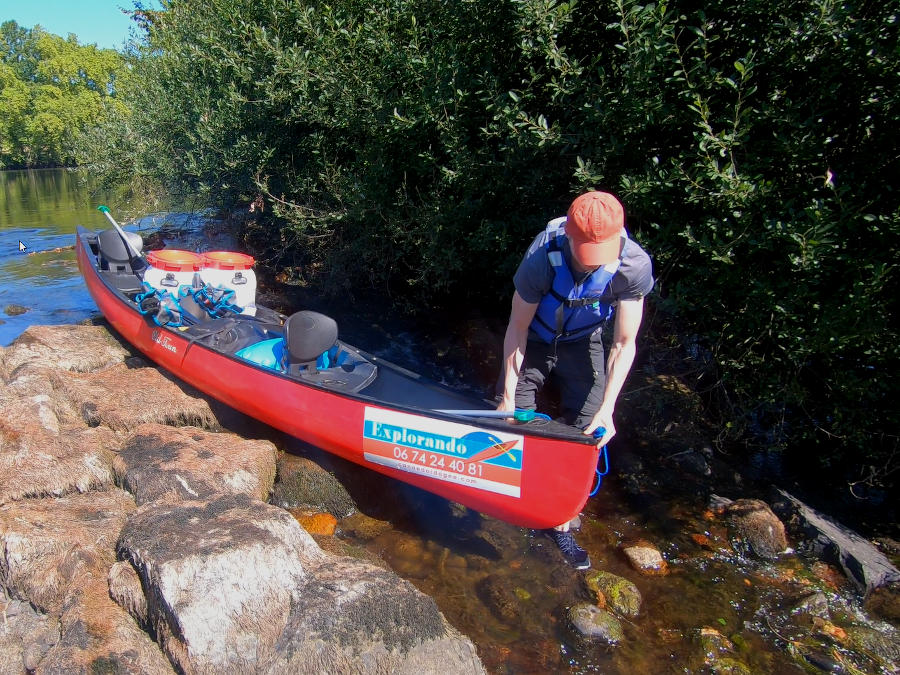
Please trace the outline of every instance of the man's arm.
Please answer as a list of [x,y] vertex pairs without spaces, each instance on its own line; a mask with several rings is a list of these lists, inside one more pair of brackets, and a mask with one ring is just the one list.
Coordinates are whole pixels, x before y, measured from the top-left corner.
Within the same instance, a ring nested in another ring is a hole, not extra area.
[[503,393],[497,409],[504,411],[511,411],[515,409],[515,391],[527,343],[528,329],[538,307],[538,303],[527,303],[517,291],[513,294],[511,313],[503,344]]
[[613,421],[613,414],[616,402],[636,356],[636,338],[642,319],[644,304],[644,298],[634,300],[624,300],[619,302],[615,315],[613,339],[606,365],[606,382],[603,403],[583,433],[590,435],[597,428],[604,427],[607,431],[599,442],[604,446],[616,433]]

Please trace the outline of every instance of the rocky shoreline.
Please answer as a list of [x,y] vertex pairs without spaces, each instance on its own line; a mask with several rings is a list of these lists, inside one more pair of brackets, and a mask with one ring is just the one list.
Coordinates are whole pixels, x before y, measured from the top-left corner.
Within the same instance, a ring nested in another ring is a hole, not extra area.
[[[308,458],[281,454],[272,442],[225,430],[227,410],[177,382],[115,339],[103,325],[31,327],[8,348],[0,348],[0,403],[4,412],[0,436],[0,672],[185,672],[460,673],[553,671],[559,666],[560,642],[504,647],[471,640],[451,625],[429,593],[450,580],[470,579],[474,596],[464,612],[487,611],[476,624],[518,625],[526,635],[547,635],[537,625],[557,620],[582,654],[618,654],[609,665],[616,672],[632,672],[641,658],[677,653],[687,672],[751,673],[767,663],[744,638],[762,635],[789,658],[767,662],[819,672],[900,672],[900,571],[869,542],[784,492],[759,498],[702,497],[716,483],[734,497],[747,487],[717,479],[731,471],[704,450],[680,447],[656,465],[619,446],[617,484],[626,497],[646,506],[648,520],[678,525],[665,539],[648,524],[619,532],[609,513],[601,520],[586,512],[580,537],[596,559],[595,569],[578,574],[527,532],[446,504],[451,520],[478,521],[466,535],[471,553],[404,535],[391,536],[391,524],[363,514],[335,475]],[[699,611],[726,574],[738,578],[758,599],[730,603],[770,602],[772,606],[730,616]],[[692,587],[695,569],[709,587],[682,601],[698,610],[680,628],[675,616],[661,616],[660,607]],[[688,512],[660,511],[677,486],[698,493]],[[549,616],[541,610],[538,595],[557,608]],[[380,542],[375,553],[351,542]],[[645,657],[632,654],[642,640],[647,648]]]
[[267,503],[276,475],[276,447],[268,441],[249,440],[219,429],[214,409],[125,348],[102,326],[33,326],[0,354],[2,422],[0,437],[0,667],[3,673],[48,672],[220,673],[225,672],[418,673],[485,672],[472,642],[447,623],[433,600],[381,565],[325,552],[289,512]]

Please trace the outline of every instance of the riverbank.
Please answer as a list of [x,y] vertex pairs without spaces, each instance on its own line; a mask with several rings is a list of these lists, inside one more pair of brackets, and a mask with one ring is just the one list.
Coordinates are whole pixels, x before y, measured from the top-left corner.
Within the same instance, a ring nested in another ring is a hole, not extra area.
[[180,386],[122,346],[101,326],[32,327],[0,353],[4,386],[0,392],[6,419],[0,431],[0,594],[4,621],[0,638],[3,672],[398,672],[483,672],[473,644],[445,621],[434,601],[380,565],[324,552],[288,511],[266,503],[275,480],[277,451],[270,441],[243,438],[223,430],[218,415],[227,413]]
[[[595,563],[585,574],[567,567],[548,540],[342,462],[282,436],[190,391],[121,344],[102,326],[33,327],[0,353],[6,423],[0,431],[0,583],[7,616],[0,647],[6,663],[22,663],[18,672],[64,669],[85,672],[101,666],[124,672],[230,672],[244,669],[279,671],[314,664],[319,672],[374,671],[381,666],[403,672],[582,672],[657,672],[663,662],[691,672],[800,672],[799,668],[892,673],[898,663],[896,568],[869,543],[842,529],[810,535],[811,517],[785,495],[773,493],[766,503],[729,467],[700,445],[660,453],[651,440],[625,437],[616,445],[615,470],[586,508],[578,536]],[[682,390],[663,377],[646,396],[690,416]],[[830,548],[814,544],[831,535]]]

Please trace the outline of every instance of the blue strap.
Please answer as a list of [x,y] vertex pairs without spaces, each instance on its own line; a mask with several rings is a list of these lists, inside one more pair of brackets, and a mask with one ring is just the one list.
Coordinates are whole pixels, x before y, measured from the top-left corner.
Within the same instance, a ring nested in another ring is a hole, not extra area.
[[[589,494],[589,498],[596,495],[602,483],[603,477],[609,473],[609,463],[607,450],[607,446],[605,445],[600,448],[600,455],[598,458],[598,465],[595,470],[597,481],[596,485]],[[602,458],[604,467],[602,472],[600,468],[600,461]]]

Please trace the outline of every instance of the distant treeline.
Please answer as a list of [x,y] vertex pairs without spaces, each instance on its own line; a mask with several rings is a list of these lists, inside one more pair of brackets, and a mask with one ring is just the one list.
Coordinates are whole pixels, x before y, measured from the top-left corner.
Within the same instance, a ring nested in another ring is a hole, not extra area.
[[266,0],[167,0],[164,12],[142,14],[147,39],[129,55],[134,80],[119,92],[131,114],[109,114],[80,159],[108,177],[152,176],[223,205],[258,204],[264,217],[248,235],[271,249],[271,261],[329,289],[347,293],[369,288],[431,313],[467,302],[506,312],[512,273],[532,235],[584,188],[602,188],[618,193],[628,209],[630,230],[653,255],[659,280],[647,329],[683,349],[698,386],[728,439],[774,447],[845,471],[850,480],[883,485],[900,466],[898,431],[897,269],[900,192],[891,176],[900,174],[899,21],[894,3],[817,0],[724,0],[717,2],[483,0]]
[[[20,27],[14,20],[0,23],[0,169],[73,165],[75,161],[75,145],[80,134],[85,128],[95,125],[104,107],[104,102],[111,102],[116,92],[116,78],[123,65],[122,57],[116,51],[80,45],[73,34],[67,40],[42,30]],[[125,109],[120,107],[119,114],[125,114]]]

